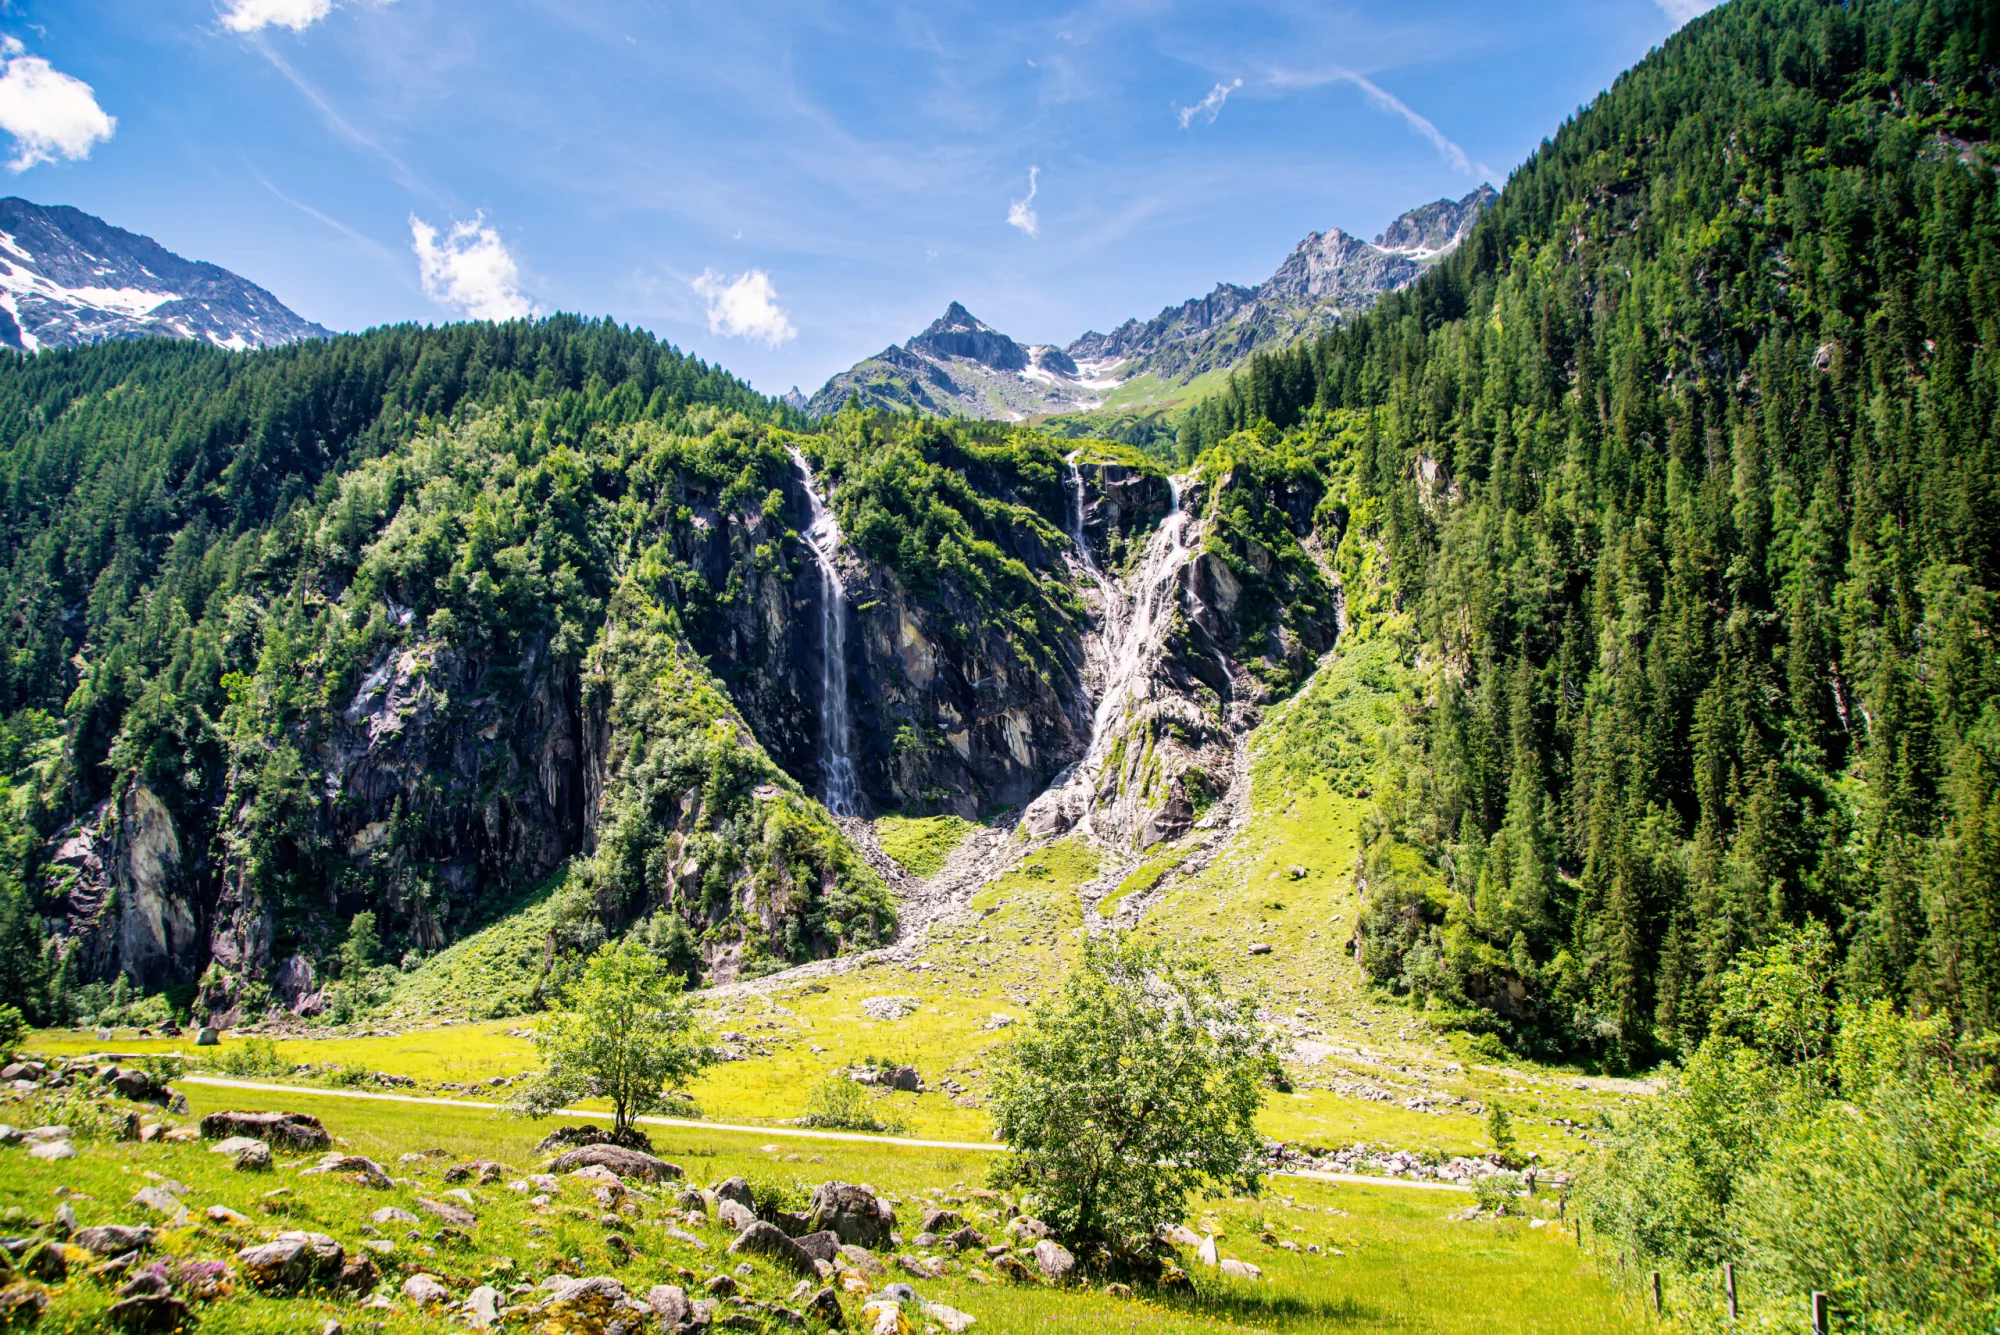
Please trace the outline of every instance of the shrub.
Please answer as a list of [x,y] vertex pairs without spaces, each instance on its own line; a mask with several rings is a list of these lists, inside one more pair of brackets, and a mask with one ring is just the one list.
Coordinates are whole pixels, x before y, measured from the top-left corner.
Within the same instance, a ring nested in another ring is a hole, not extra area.
[[890,1108],[871,1098],[861,1086],[843,1074],[836,1072],[825,1075],[808,1091],[805,1115],[796,1120],[800,1126],[900,1134],[908,1124]]
[[218,1059],[218,1066],[225,1073],[233,1076],[246,1077],[288,1074],[292,1065],[280,1057],[275,1043],[268,1039],[252,1037],[242,1040],[238,1046],[225,1048]]

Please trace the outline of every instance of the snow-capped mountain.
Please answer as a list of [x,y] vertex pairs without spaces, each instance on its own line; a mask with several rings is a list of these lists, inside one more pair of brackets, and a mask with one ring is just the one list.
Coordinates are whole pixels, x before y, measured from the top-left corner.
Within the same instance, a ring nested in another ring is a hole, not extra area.
[[1115,390],[1148,376],[1148,392],[1128,394],[1125,406],[1140,407],[1172,398],[1177,388],[1209,372],[1227,369],[1259,350],[1285,345],[1368,309],[1382,294],[1406,286],[1462,242],[1496,194],[1484,185],[1460,200],[1440,200],[1403,214],[1370,244],[1338,230],[1308,235],[1269,279],[1252,288],[1223,282],[1207,295],[1164,310],[1148,321],[1129,320],[1108,333],[1088,332],[1065,347],[1020,344],[987,326],[955,302],[930,328],[901,346],[893,346],[829,380],[806,405],[814,416],[835,411],[852,396],[869,405],[970,417],[1011,419],[1099,409]]
[[0,200],[0,345],[26,351],[143,337],[169,337],[202,340],[233,349],[273,346],[301,339],[330,337],[330,331],[293,313],[267,291],[215,265],[185,260],[143,236],[130,233],[69,206],[46,207],[12,196]]

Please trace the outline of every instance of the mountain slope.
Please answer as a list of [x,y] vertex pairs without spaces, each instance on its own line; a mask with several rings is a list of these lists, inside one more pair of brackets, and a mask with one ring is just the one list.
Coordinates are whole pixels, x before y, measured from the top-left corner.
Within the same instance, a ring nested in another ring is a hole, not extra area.
[[301,339],[329,337],[331,332],[296,315],[265,290],[215,265],[185,260],[151,241],[68,206],[45,207],[11,196],[0,200],[0,345],[24,351],[85,345],[104,341],[164,336],[200,340],[231,349],[271,347]]
[[833,377],[805,405],[812,417],[825,416],[853,399],[862,407],[914,410],[934,415],[1010,420],[1100,410],[1121,384],[1146,376],[1169,388],[1230,367],[1262,348],[1277,347],[1363,312],[1384,293],[1406,286],[1459,245],[1495,195],[1484,185],[1458,201],[1441,200],[1398,217],[1372,245],[1338,231],[1307,236],[1269,279],[1254,288],[1221,283],[1208,295],[1165,310],[1149,321],[1129,320],[1108,334],[1088,332],[1065,348],[1020,344],[979,321],[956,302],[924,332]]

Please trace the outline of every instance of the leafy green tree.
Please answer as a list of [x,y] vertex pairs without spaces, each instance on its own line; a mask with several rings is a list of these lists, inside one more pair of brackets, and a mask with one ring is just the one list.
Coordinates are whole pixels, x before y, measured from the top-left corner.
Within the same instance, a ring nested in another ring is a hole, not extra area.
[[1189,1194],[1223,1184],[1255,1190],[1260,1139],[1253,1120],[1278,1069],[1271,1042],[1255,1022],[1252,1002],[1226,995],[1210,965],[1166,949],[1115,938],[1087,941],[1080,961],[1055,998],[1039,1006],[992,1071],[995,1132],[1012,1151],[995,1169],[996,1182],[1029,1190],[1039,1215],[1067,1241],[1135,1248],[1163,1221],[1180,1219]]
[[1487,1134],[1494,1153],[1504,1161],[1511,1159],[1516,1145],[1516,1137],[1510,1116],[1504,1107],[1496,1103],[1489,1108],[1486,1119]]
[[603,945],[587,962],[579,979],[564,993],[562,1008],[546,1015],[536,1026],[534,1043],[542,1064],[538,1074],[522,1091],[515,1106],[528,1117],[544,1117],[575,1100],[592,1095],[609,1099],[614,1110],[613,1136],[621,1140],[630,1135],[634,1118],[659,1108],[676,1089],[714,1060],[691,1000],[683,995],[683,981],[639,941],[628,939]]
[[344,976],[354,977],[373,967],[380,953],[381,943],[377,931],[375,914],[369,910],[355,914],[340,952]]

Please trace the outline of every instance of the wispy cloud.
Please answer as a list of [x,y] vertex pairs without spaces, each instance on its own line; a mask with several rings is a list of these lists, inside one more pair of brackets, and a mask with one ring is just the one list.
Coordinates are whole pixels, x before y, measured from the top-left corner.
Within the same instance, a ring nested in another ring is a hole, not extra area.
[[1467,153],[1432,122],[1398,98],[1357,71],[1337,66],[1323,71],[1308,73],[1279,72],[1272,77],[1278,86],[1309,87],[1338,82],[1349,84],[1359,89],[1371,104],[1400,117],[1415,131],[1430,141],[1445,160],[1457,170],[1469,176],[1490,176],[1494,174],[1482,164],[1475,165]]
[[406,188],[437,203],[442,202],[438,193],[414,173],[402,159],[375,138],[355,126],[322,92],[303,76],[261,37],[255,37],[253,44],[272,66],[282,74],[319,113],[329,127],[346,139],[377,154],[386,162],[395,178]]
[[410,219],[413,250],[417,258],[423,291],[430,300],[473,319],[508,320],[533,315],[533,305],[520,293],[518,267],[495,228],[485,223],[483,213],[468,221],[455,222],[442,238],[436,228],[413,215]]
[[1039,237],[1039,216],[1031,206],[1038,192],[1038,166],[1031,166],[1029,191],[1025,197],[1011,202],[1007,217],[1008,224],[1020,230],[1033,239]]
[[709,268],[691,282],[691,287],[707,304],[707,319],[710,332],[759,341],[774,348],[796,337],[796,331],[787,314],[777,303],[777,294],[768,274],[762,270],[752,269],[732,279]]
[[1218,82],[1204,98],[1190,106],[1175,108],[1180,127],[1185,131],[1198,116],[1210,124],[1214,123],[1231,93],[1242,87],[1243,81],[1240,77],[1228,83]]
[[[298,32],[325,18],[336,5],[337,0],[225,0],[221,20],[224,26],[233,31],[246,33],[259,31],[267,27],[284,27]],[[393,0],[371,0],[378,4],[390,4]]]
[[60,158],[75,160],[86,158],[95,145],[112,137],[117,121],[101,109],[89,84],[54,69],[44,58],[28,55],[18,38],[0,39],[0,128],[13,137],[17,155],[7,164],[16,174]]
[[1674,24],[1676,28],[1707,12],[1718,4],[1721,0],[1656,0],[1658,6]]

